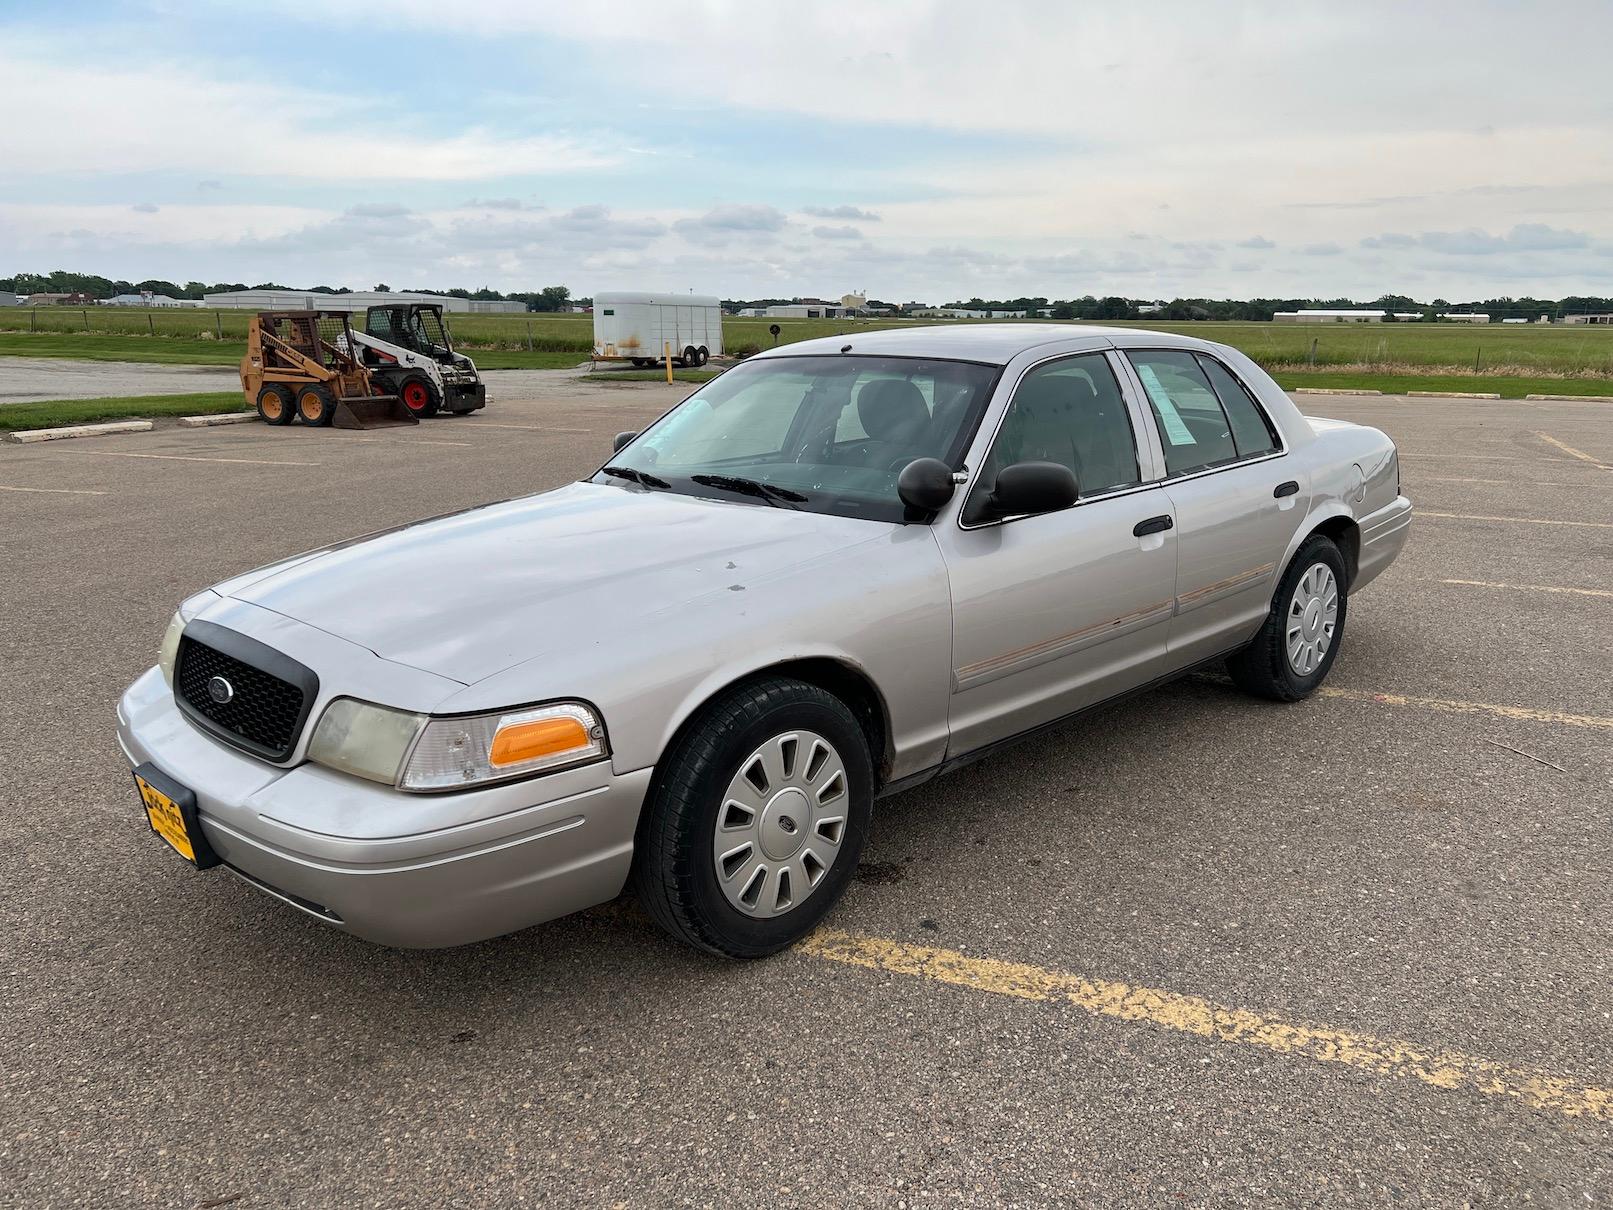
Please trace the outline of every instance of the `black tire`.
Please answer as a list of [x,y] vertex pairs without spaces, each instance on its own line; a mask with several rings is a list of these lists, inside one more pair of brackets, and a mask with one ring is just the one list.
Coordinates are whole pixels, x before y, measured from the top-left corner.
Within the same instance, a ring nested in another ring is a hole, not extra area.
[[698,352],[694,347],[690,346],[685,348],[681,357],[678,359],[685,368],[692,368],[698,365]]
[[[1293,703],[1312,694],[1325,680],[1337,656],[1344,634],[1347,615],[1348,581],[1346,562],[1335,543],[1325,536],[1315,535],[1303,543],[1279,582],[1268,615],[1255,639],[1247,647],[1227,659],[1228,672],[1236,685],[1252,695]],[[1306,614],[1294,614],[1296,591],[1313,568],[1325,568],[1331,576],[1337,599],[1336,616],[1326,650],[1314,665],[1301,672],[1289,655],[1290,623],[1309,625]]]
[[395,380],[395,391],[411,414],[421,419],[434,417],[440,409],[442,402],[441,394],[435,383],[426,375],[417,373],[407,373]]
[[[832,908],[854,875],[867,832],[873,792],[873,771],[868,740],[852,711],[839,699],[814,685],[781,677],[769,677],[736,687],[704,707],[661,760],[638,826],[632,878],[638,898],[649,915],[674,938],[729,959],[753,959],[779,952],[812,930]],[[844,825],[830,865],[795,906],[769,917],[747,916],[727,900],[720,883],[712,846],[729,784],[749,756],[770,739],[792,730],[813,731],[832,744],[845,769]]]
[[632,365],[637,368],[646,368],[655,364],[654,360],[642,358],[632,358]]
[[290,424],[296,413],[292,393],[289,388],[281,384],[265,384],[258,393],[256,404],[259,417],[266,424],[281,426]]
[[704,347],[700,347],[695,352],[695,363],[696,367],[703,367],[709,360],[709,351]]
[[329,388],[318,384],[301,386],[297,394],[296,408],[297,416],[305,425],[320,427],[331,425],[336,407],[335,397]]

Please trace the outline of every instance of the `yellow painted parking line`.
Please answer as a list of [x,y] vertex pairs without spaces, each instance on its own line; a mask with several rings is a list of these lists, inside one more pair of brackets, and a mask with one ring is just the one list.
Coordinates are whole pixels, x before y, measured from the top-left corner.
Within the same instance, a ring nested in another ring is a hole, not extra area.
[[1568,445],[1547,433],[1536,431],[1534,435],[1572,457],[1583,461],[1604,470],[1612,469],[1595,457]]
[[1603,522],[1577,521],[1504,516],[1461,514],[1424,510],[1418,509],[1415,515],[1421,518],[1434,518],[1505,522],[1526,524],[1613,529],[1613,523]]
[[1411,706],[1452,713],[1475,714],[1515,720],[1561,724],[1586,728],[1613,730],[1613,717],[1586,715],[1516,706],[1451,699],[1440,699],[1339,687],[1323,686],[1317,692],[1318,696],[1393,706]]
[[0,485],[0,490],[29,493],[56,494],[83,494],[101,496],[108,492],[82,489],[53,489],[19,486]]
[[909,943],[821,928],[800,942],[796,950],[820,959],[1023,1000],[1072,1005],[1094,1016],[1145,1024],[1219,1042],[1248,1046],[1314,1062],[1339,1064],[1393,1079],[1415,1080],[1437,1088],[1508,1098],[1571,1118],[1613,1120],[1613,1089],[1594,1086],[1573,1078],[1498,1062],[1456,1050],[1291,1021],[1278,1015],[1222,1005],[1194,996]]
[[105,456],[146,459],[218,463],[245,464],[302,467],[317,467],[320,463],[293,461],[170,455],[108,451],[82,451],[89,456]]
[[1613,598],[1613,591],[1597,589],[1529,584],[1516,584],[1476,580],[1454,579],[1442,579],[1441,584],[1524,591],[1579,595],[1607,598]]

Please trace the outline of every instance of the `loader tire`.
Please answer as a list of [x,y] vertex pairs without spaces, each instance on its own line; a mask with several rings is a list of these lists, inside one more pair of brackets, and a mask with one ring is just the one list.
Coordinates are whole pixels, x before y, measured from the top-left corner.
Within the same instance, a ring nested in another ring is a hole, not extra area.
[[302,388],[298,393],[296,410],[298,417],[305,425],[317,427],[329,426],[332,422],[336,408],[336,401],[330,389],[321,385],[310,385]]
[[412,373],[404,376],[396,384],[396,391],[408,411],[418,418],[428,418],[436,415],[442,404],[441,392],[426,375]]
[[285,386],[277,384],[266,384],[260,390],[257,397],[256,406],[259,417],[264,423],[272,425],[286,425],[291,423],[294,415],[294,405],[291,391]]

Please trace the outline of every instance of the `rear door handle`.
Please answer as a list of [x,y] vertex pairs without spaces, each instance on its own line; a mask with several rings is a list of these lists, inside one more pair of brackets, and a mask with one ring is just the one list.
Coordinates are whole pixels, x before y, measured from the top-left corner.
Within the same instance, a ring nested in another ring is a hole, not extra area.
[[1161,515],[1146,519],[1137,523],[1133,530],[1134,536],[1142,537],[1150,534],[1159,533],[1172,529],[1174,525],[1173,518],[1169,515]]
[[1280,484],[1274,489],[1273,496],[1278,499],[1297,494],[1299,490],[1299,485],[1297,481],[1290,480]]

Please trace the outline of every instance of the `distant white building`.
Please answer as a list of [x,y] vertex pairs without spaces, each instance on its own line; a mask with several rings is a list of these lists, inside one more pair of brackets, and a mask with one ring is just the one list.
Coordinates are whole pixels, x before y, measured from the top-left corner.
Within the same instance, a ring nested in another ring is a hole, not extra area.
[[762,318],[839,318],[849,313],[850,308],[838,304],[818,303],[802,303],[746,308],[739,311],[742,316]]
[[1562,323],[1569,324],[1613,325],[1613,313],[1589,313],[1585,314],[1570,315],[1563,317]]
[[19,306],[23,304],[23,298],[15,293],[5,292],[0,292],[0,306]]
[[1487,324],[1491,322],[1491,316],[1486,313],[1442,313],[1437,317],[1440,321],[1451,322],[1460,322],[1474,324]]
[[471,300],[450,296],[413,292],[378,292],[370,291],[334,294],[292,290],[248,290],[204,294],[203,305],[213,308],[259,310],[315,310],[359,312],[374,306],[404,303],[434,303],[442,306],[445,311],[457,313],[525,313],[526,304],[518,300]]
[[108,300],[102,300],[100,305],[151,308],[198,308],[204,305],[202,300],[177,299],[164,295],[147,292],[119,294]]
[[[1276,322],[1299,323],[1384,323],[1389,313],[1383,310],[1365,309],[1302,309],[1290,312],[1276,312],[1273,317]],[[1394,313],[1394,320],[1408,322],[1422,321],[1422,313]]]

